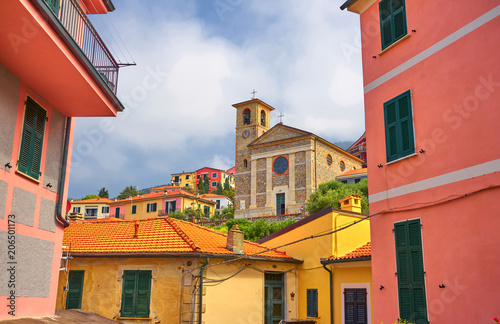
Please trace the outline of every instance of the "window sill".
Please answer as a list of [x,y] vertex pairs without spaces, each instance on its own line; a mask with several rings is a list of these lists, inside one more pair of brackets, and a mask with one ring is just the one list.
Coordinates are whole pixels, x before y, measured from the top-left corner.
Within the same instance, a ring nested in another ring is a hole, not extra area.
[[16,170],[15,173],[26,178],[39,184],[41,183],[41,181],[29,176],[22,172],[18,170]]
[[122,320],[153,320],[153,318],[147,318],[131,317],[117,317],[117,319]]
[[419,154],[417,153],[413,153],[409,155],[408,155],[392,161],[386,163],[385,165],[389,165],[400,161],[411,157],[416,156]]
[[407,39],[411,36],[411,34],[407,34],[401,38],[390,45],[379,53],[378,52],[378,56],[380,56],[382,55],[395,46],[401,42]]

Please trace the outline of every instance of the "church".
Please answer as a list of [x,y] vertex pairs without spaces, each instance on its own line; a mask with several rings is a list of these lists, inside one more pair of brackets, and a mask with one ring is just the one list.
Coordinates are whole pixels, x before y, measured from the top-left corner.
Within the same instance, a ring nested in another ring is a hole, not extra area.
[[302,209],[311,192],[321,183],[336,179],[336,175],[348,170],[361,168],[363,161],[322,138],[309,132],[285,125],[280,122],[271,128],[270,123],[271,119],[270,115],[274,108],[261,100],[256,98],[232,105],[237,110],[236,125],[235,186],[234,214],[236,218],[246,218],[250,217],[299,213]]

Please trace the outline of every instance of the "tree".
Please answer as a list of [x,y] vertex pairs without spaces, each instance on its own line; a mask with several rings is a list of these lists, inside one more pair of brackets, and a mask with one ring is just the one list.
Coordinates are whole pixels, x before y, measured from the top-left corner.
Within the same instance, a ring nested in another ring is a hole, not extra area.
[[205,175],[204,180],[204,190],[205,188],[204,194],[209,193],[210,189],[210,181],[209,177]]
[[133,197],[137,196],[139,194],[135,186],[127,186],[124,190],[123,189],[117,197],[118,200],[127,199],[125,198]]
[[184,186],[186,187],[182,187],[182,189],[191,193],[192,194],[196,194],[196,191],[190,186]]
[[224,190],[228,190],[232,189],[230,187],[229,177],[228,176],[225,180],[223,188]]
[[90,195],[86,195],[85,197],[80,200],[83,200],[94,199],[99,198],[97,195],[91,194]]
[[367,180],[365,179],[358,183],[352,184],[346,184],[333,180],[319,185],[317,190],[313,191],[306,203],[306,210],[309,214],[313,214],[325,208],[332,206],[333,208],[340,209],[340,205],[339,200],[351,195],[358,195],[362,196],[361,205],[363,213],[367,214],[369,213],[368,204],[368,187]]
[[98,196],[101,198],[109,198],[108,190],[104,189],[106,188],[104,187],[100,189],[99,192]]
[[203,194],[205,193],[205,189],[204,182],[202,179],[199,179],[198,184],[198,192],[199,194]]

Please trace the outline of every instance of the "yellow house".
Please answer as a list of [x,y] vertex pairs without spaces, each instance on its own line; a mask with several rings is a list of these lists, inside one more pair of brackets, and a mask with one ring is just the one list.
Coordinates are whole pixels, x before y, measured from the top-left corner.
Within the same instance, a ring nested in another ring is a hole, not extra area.
[[174,187],[169,189],[154,191],[151,193],[128,198],[122,200],[112,201],[110,204],[110,216],[125,219],[138,219],[159,216],[164,216],[176,211],[180,211],[184,212],[189,209],[201,210],[206,217],[212,217],[217,203],[213,201],[199,197],[185,190]]
[[64,232],[63,245],[70,246],[71,261],[68,268],[60,272],[56,309],[80,308],[123,323],[198,323],[199,315],[204,323],[250,323],[254,324],[275,323],[297,317],[297,302],[291,296],[296,294],[297,280],[297,265],[302,263],[281,251],[268,249],[261,245],[243,240],[243,232],[233,229],[226,235],[195,224],[166,217],[133,220],[107,219],[73,222]]
[[70,214],[77,214],[82,216],[86,219],[90,219],[103,218],[109,217],[109,203],[114,201],[107,198],[96,198],[94,199],[90,199],[74,201],[74,200],[71,201],[71,205]]
[[184,172],[184,171],[181,173],[177,173],[171,174],[172,178],[171,182],[173,186],[186,187],[191,187],[191,188],[196,190],[196,172]]
[[[290,256],[303,261],[298,270],[298,289],[297,293],[298,301],[299,318],[313,320],[320,324],[332,323],[332,304],[336,305],[333,317],[336,323],[344,323],[338,310],[342,305],[342,299],[338,298],[331,301],[330,294],[331,286],[329,269],[321,263],[321,259],[337,258],[351,252],[370,241],[370,225],[366,215],[361,213],[361,197],[353,195],[341,200],[341,210],[331,208],[327,208],[296,223],[266,237],[256,242],[269,246],[276,247],[296,241],[300,242],[280,248]],[[371,287],[371,277],[370,266],[365,264],[358,264],[364,266],[350,268],[346,270],[335,270],[335,279],[337,283],[347,282],[352,283],[363,283],[369,292]],[[312,235],[317,237],[311,239]]]

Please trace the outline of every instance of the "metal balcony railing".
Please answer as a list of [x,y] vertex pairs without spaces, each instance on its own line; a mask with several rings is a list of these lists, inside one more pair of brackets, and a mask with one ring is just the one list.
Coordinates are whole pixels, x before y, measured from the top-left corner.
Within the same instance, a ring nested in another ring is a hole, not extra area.
[[68,33],[79,46],[87,58],[93,65],[98,72],[100,76],[110,89],[115,95],[117,90],[118,72],[119,66],[82,9],[77,0],[44,0],[62,24]]
[[357,145],[351,148],[350,148],[349,152],[352,154],[360,152],[365,152],[366,150],[366,144],[364,143]]

